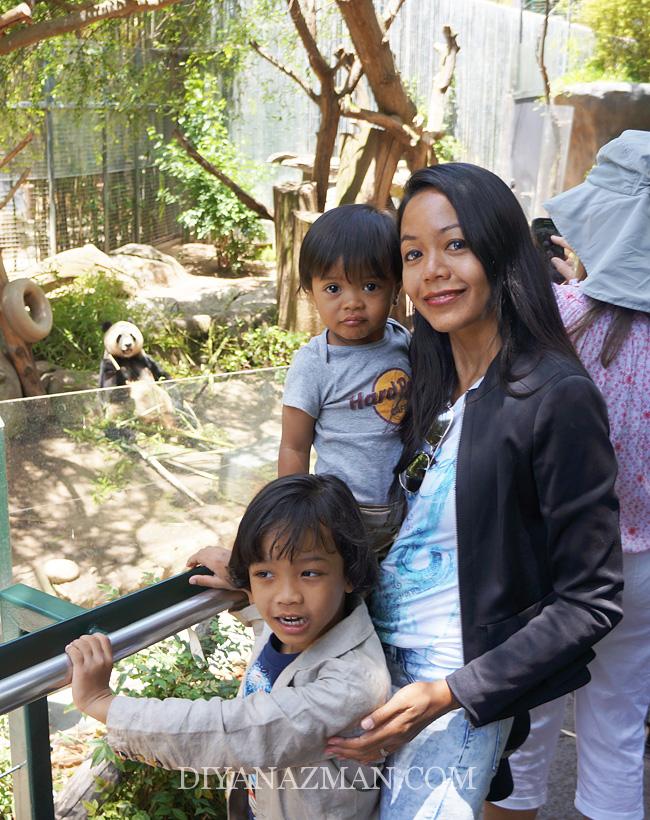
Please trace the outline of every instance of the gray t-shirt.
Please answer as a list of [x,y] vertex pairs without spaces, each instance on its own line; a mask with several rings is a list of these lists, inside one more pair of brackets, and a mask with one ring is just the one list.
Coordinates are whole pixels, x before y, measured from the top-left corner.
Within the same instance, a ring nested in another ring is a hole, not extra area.
[[395,466],[402,449],[397,427],[404,413],[410,382],[410,369],[408,357],[409,332],[398,323],[389,318],[382,341],[360,346],[337,346],[327,344],[326,331],[314,338],[296,353],[286,379],[283,402],[287,406],[298,408],[316,419],[313,444],[317,453],[316,474],[335,474],[347,483],[359,503],[366,505],[386,505]]

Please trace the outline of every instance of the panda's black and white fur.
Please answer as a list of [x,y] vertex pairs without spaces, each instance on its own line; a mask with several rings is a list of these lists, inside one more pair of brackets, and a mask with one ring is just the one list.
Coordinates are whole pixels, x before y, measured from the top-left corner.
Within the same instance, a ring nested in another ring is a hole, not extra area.
[[99,379],[101,388],[106,387],[124,386],[130,383],[139,381],[143,378],[156,381],[170,377],[143,351],[143,336],[139,328],[134,323],[127,321],[119,321],[115,323],[105,322],[102,327],[104,333],[104,355],[101,362]]
[[[136,413],[139,417],[169,425],[173,412],[172,402],[165,390],[156,386],[154,382],[169,378],[168,374],[158,366],[156,362],[143,352],[143,336],[137,325],[128,321],[119,321],[115,323],[106,322],[102,327],[104,334],[104,355],[101,361],[99,379],[101,388],[131,385],[130,396],[134,400]],[[109,402],[119,401],[122,391],[117,391],[117,395],[109,396]]]

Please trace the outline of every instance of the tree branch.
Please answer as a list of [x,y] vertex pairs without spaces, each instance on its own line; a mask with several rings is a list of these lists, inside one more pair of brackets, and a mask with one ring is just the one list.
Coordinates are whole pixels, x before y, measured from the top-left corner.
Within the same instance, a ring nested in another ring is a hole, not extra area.
[[32,23],[32,12],[30,6],[26,3],[22,3],[17,6],[0,15],[0,32],[7,28],[20,22]]
[[384,27],[387,32],[397,16],[405,0],[392,0],[391,4],[384,15],[383,22]]
[[446,100],[446,94],[452,81],[455,69],[457,55],[460,49],[457,40],[457,36],[447,24],[443,28],[443,34],[445,38],[445,46],[437,45],[438,50],[442,55],[440,67],[434,78],[432,86],[428,109],[429,109],[426,131],[436,138],[442,135],[444,127]]
[[35,136],[34,132],[30,132],[12,149],[7,153],[4,157],[0,158],[0,168],[12,161],[22,150],[28,146]]
[[316,41],[304,16],[299,0],[287,0],[288,8],[292,21],[303,44],[307,53],[310,65],[317,76],[322,82],[332,73],[332,69],[322,55],[319,49]]
[[355,54],[355,60],[353,64],[349,69],[348,76],[344,84],[337,93],[340,98],[344,97],[353,93],[360,80],[364,73],[363,65],[357,56]]
[[89,26],[104,20],[119,18],[154,11],[179,2],[179,0],[105,0],[89,8],[81,9],[68,15],[35,23],[29,27],[20,29],[0,37],[0,55],[5,55],[24,47],[32,45],[41,41],[68,33],[81,30]]
[[32,168],[24,170],[18,180],[11,188],[8,193],[0,202],[0,210],[2,210],[11,200],[20,187],[22,186],[29,176]]
[[341,112],[342,116],[348,118],[366,121],[381,127],[392,135],[403,144],[408,147],[412,147],[418,143],[421,135],[411,127],[403,123],[398,117],[371,110],[358,108],[359,107],[342,107]]
[[262,57],[272,65],[297,83],[314,102],[318,102],[318,95],[307,83],[288,67],[283,64],[278,60],[274,56],[255,41],[250,41],[250,46]]
[[190,157],[206,171],[210,174],[215,177],[234,193],[237,198],[247,207],[263,219],[267,219],[273,222],[274,218],[263,203],[260,203],[247,193],[229,177],[199,153],[198,151],[181,131],[177,127],[173,133],[174,137]]
[[551,4],[550,0],[546,0],[544,16],[538,47],[537,59],[541,74],[544,88],[544,98],[548,107],[551,103],[551,91],[549,78],[545,62],[545,49],[548,27],[549,17],[551,10]]

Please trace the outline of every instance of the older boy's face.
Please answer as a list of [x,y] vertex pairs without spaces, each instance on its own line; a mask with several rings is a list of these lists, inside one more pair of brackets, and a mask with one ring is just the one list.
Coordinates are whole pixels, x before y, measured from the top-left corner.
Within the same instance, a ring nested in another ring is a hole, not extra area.
[[350,282],[346,277],[341,259],[321,277],[313,279],[311,295],[317,310],[323,322],[328,328],[328,342],[333,345],[348,346],[367,344],[382,340],[387,320],[396,289],[393,283],[370,275],[360,282]]
[[273,550],[274,533],[269,533],[263,540],[264,560],[250,565],[249,570],[251,598],[265,621],[283,644],[283,651],[288,653],[301,652],[342,619],[344,612],[345,593],[352,591],[352,586],[345,580],[343,558],[331,545],[326,548],[321,544],[307,543],[302,551],[291,562],[287,557],[275,558],[281,544]]

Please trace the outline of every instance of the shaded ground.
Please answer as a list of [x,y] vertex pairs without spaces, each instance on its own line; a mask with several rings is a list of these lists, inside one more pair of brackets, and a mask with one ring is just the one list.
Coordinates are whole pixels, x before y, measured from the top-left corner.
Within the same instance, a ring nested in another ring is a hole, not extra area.
[[[182,382],[172,389],[177,402],[182,390],[183,400],[191,404],[202,425],[187,432],[202,439],[139,439],[143,451],[154,456],[198,501],[194,501],[165,479],[131,449],[126,452],[105,447],[97,422],[103,412],[94,394],[79,394],[31,401],[28,424],[16,414],[9,422],[7,449],[10,519],[15,580],[38,586],[35,567],[47,557],[71,558],[83,569],[79,580],[57,586],[58,593],[83,606],[97,601],[98,584],[107,584],[125,593],[142,585],[145,572],[163,577],[183,570],[186,558],[199,548],[221,542],[230,543],[243,509],[255,490],[274,476],[279,434],[279,416],[282,385],[275,372]],[[78,434],[71,436],[70,430],[81,430],[83,439],[97,434],[100,442],[80,441]]]

